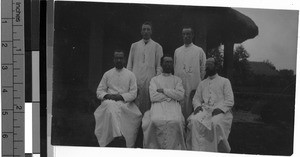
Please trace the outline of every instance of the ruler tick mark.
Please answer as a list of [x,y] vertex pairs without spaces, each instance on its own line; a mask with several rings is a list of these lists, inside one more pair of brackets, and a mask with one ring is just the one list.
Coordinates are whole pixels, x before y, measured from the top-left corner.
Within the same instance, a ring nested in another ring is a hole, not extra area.
[[15,82],[12,84],[23,84],[23,82]]

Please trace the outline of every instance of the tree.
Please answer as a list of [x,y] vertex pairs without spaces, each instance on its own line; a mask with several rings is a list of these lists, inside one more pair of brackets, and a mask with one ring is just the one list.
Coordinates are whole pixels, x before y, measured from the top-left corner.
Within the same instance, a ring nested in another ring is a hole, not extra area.
[[[252,74],[251,72],[249,63],[248,59],[250,56],[246,49],[242,46],[244,45],[240,45],[235,48],[233,56],[233,72],[232,83],[235,84],[239,85],[243,84],[248,77]],[[223,73],[222,68],[223,70],[224,56],[224,51],[222,46],[221,45],[217,47],[210,50],[207,54],[207,58],[213,57],[214,58],[215,58],[218,73],[222,76]]]
[[242,46],[244,45],[240,45],[235,48],[233,56],[233,68],[234,66],[233,73],[233,83],[239,85],[243,84],[246,80],[251,74],[250,66],[249,63],[248,59],[250,56],[246,49]]
[[267,60],[262,61],[267,64],[271,69],[276,70],[276,68],[272,62],[267,59]]
[[215,63],[217,70],[218,74],[222,76],[223,70],[221,69],[223,69],[224,53],[223,49],[222,49],[221,45],[217,47],[212,49],[209,52],[208,50],[207,57],[208,58],[213,58],[215,59]]

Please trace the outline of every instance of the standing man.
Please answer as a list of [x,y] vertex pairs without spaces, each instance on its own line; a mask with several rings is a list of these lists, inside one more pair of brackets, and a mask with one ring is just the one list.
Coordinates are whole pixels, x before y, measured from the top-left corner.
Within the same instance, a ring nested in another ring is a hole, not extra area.
[[184,91],[181,80],[179,77],[172,75],[173,69],[173,61],[172,57],[166,56],[162,58],[162,63],[163,73],[159,75],[152,78],[151,80],[149,89],[151,102],[152,102],[151,109],[145,113],[142,122],[142,126],[144,133],[144,148],[160,149],[186,150],[184,134],[185,136],[185,121],[181,111],[181,107],[179,101],[183,99],[184,95]]
[[95,134],[98,140],[99,145],[102,147],[106,146],[111,147],[134,147],[135,142],[140,124],[141,123],[142,115],[137,106],[133,102],[136,97],[137,93],[137,87],[135,75],[130,71],[124,68],[125,60],[123,51],[116,50],[114,54],[114,60],[115,68],[108,71],[104,74],[102,79],[97,89],[96,93],[98,99],[102,100],[101,104],[94,113],[96,123],[95,130]]
[[194,96],[193,101],[194,113],[188,118],[187,135],[187,148],[190,150],[208,151],[215,152],[230,152],[231,148],[228,142],[228,137],[230,132],[233,116],[231,110],[234,104],[234,98],[232,89],[231,84],[229,80],[225,78],[220,76],[216,73],[215,62],[214,58],[209,58],[206,63],[206,73],[208,77],[200,83]]
[[141,31],[142,39],[139,41],[132,44],[131,47],[128,60],[127,68],[134,73],[137,79],[138,93],[137,99],[135,101],[139,108],[143,115],[150,108],[149,85],[151,78],[161,73],[162,67],[161,69],[160,60],[163,55],[163,50],[161,45],[151,39],[152,31],[152,26],[150,22],[146,22],[142,24]]
[[205,74],[205,68],[206,56],[203,50],[199,47],[193,44],[192,41],[194,36],[193,31],[191,27],[183,27],[182,32],[182,34],[184,45],[176,49],[174,54],[175,76],[177,76],[181,78],[183,82],[183,86],[185,90],[185,94],[184,99],[181,103],[182,107],[182,111],[185,118],[186,119],[191,114],[193,110],[192,103],[192,97],[200,81],[204,78]]

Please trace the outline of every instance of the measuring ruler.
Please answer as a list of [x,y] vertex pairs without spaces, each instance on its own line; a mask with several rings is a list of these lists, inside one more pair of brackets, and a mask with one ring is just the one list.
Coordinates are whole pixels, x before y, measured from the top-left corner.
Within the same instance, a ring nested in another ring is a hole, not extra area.
[[25,64],[24,31],[24,0],[2,0],[1,3],[1,38],[1,82],[2,106],[2,157],[18,156],[25,156],[24,147],[24,132],[25,90],[25,79],[24,68]]

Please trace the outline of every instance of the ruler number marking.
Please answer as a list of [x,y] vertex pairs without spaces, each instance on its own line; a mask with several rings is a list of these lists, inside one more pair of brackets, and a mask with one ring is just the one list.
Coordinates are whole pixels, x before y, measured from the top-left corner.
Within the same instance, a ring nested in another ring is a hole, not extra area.
[[4,47],[8,47],[8,43],[4,42],[2,42],[1,46]]
[[2,114],[3,115],[8,115],[8,112],[7,111],[3,111]]
[[4,65],[2,66],[2,70],[7,70],[8,68],[8,66]]
[[2,137],[3,139],[8,138],[8,134],[2,134]]

